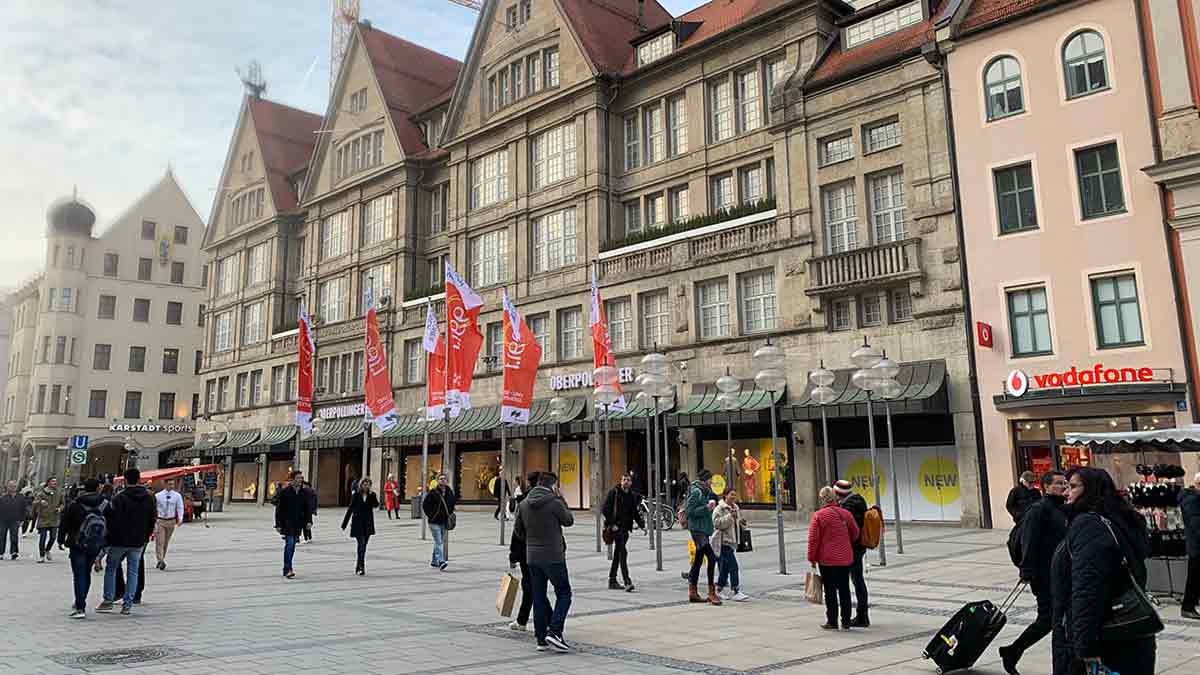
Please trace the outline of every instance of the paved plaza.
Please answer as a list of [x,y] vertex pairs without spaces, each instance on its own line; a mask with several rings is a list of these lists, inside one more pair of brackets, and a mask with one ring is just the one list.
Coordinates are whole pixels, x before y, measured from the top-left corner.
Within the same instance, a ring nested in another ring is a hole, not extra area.
[[[645,537],[635,534],[630,543],[636,594],[606,590],[607,561],[594,551],[594,525],[585,513],[568,533],[568,561],[575,598],[565,636],[577,648],[574,654],[535,653],[532,634],[511,632],[494,607],[499,578],[507,567],[507,547],[498,546],[498,526],[489,513],[463,513],[451,543],[451,565],[445,573],[428,568],[429,542],[421,542],[419,521],[377,519],[378,535],[371,541],[365,577],[354,577],[354,543],[338,531],[342,511],[325,508],[317,524],[315,542],[298,548],[294,581],[280,578],[281,544],[271,529],[271,509],[240,506],[212,516],[209,528],[190,523],[175,533],[166,573],[151,569],[143,602],[131,617],[89,614],[87,621],[69,621],[70,575],[65,551],[48,564],[35,564],[36,539],[22,539],[22,560],[0,562],[4,630],[0,631],[0,674],[112,672],[263,675],[301,670],[332,674],[455,673],[485,675],[501,673],[709,673],[717,675],[827,673],[831,675],[934,673],[933,665],[919,656],[926,641],[957,607],[970,599],[1002,598],[1015,576],[999,532],[919,526],[906,531],[906,554],[889,553],[888,566],[870,569],[872,628],[847,632],[822,631],[823,608],[803,600],[805,530],[798,526],[788,531],[789,576],[778,576],[774,531],[756,522],[755,552],[741,556],[743,588],[754,600],[721,606],[689,605],[679,572],[687,560],[686,536],[677,529],[664,533],[664,572],[657,573]],[[1168,625],[1159,642],[1159,673],[1200,673],[1200,625],[1180,620],[1176,603],[1165,608]],[[1022,597],[997,645],[1011,640],[1034,616],[1032,596]],[[1049,674],[1049,638],[1030,651],[1020,668],[1025,675]],[[1002,673],[994,648],[977,666],[977,672]],[[90,605],[99,603],[101,574],[95,576]]]

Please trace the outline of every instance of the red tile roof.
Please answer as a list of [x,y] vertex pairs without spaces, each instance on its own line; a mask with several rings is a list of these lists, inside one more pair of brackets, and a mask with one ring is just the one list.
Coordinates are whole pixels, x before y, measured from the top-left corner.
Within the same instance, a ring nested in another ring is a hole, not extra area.
[[248,102],[249,113],[252,119],[276,210],[282,212],[290,211],[296,207],[297,197],[288,180],[289,176],[307,165],[317,138],[314,132],[320,129],[322,122],[321,116],[261,98],[249,97]]
[[843,49],[840,32],[829,50],[816,66],[806,82],[806,86],[817,87],[835,82],[919,51],[923,44],[933,39],[933,24],[948,0],[938,0],[938,10],[932,12],[932,18],[849,49]]
[[645,0],[644,13],[639,26],[638,10],[638,0],[560,0],[563,9],[583,45],[587,54],[600,73],[618,73],[624,71],[632,59],[635,51],[630,42],[643,34],[642,26],[652,29],[661,27],[671,21],[672,17],[656,0]]
[[679,22],[702,22],[695,32],[690,35],[684,43],[678,45],[679,49],[693,46],[737,26],[750,19],[769,11],[794,3],[796,0],[710,0],[710,1],[678,17]]
[[412,114],[425,108],[453,88],[462,66],[459,61],[372,27],[361,25],[360,30],[365,48],[392,118],[400,143],[406,154],[416,155],[427,150],[421,131],[409,118]]
[[1034,12],[1064,3],[1064,0],[974,0],[967,9],[966,14],[959,27],[960,34],[977,30],[1009,21]]

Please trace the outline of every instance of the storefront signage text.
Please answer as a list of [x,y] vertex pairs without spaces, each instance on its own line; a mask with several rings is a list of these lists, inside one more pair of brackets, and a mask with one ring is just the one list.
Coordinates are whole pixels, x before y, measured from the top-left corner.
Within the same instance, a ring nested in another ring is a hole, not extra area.
[[109,426],[109,432],[134,432],[157,433],[193,433],[195,428],[189,425],[175,424],[170,425],[150,424],[113,424]]
[[[563,375],[551,375],[551,389],[556,391],[589,387],[593,387],[593,371],[585,371]],[[619,383],[628,383],[634,381],[634,368],[618,368]]]
[[1150,382],[1154,381],[1154,370],[1148,367],[1132,368],[1105,368],[1100,362],[1090,368],[1080,369],[1074,366],[1067,370],[1029,376],[1019,369],[1011,371],[1006,380],[1005,389],[1010,396],[1019,397],[1025,394],[1031,387],[1037,389],[1058,387]]
[[322,408],[317,411],[317,416],[322,419],[355,418],[361,418],[365,416],[366,412],[366,407],[364,403],[359,403],[334,406],[330,406]]

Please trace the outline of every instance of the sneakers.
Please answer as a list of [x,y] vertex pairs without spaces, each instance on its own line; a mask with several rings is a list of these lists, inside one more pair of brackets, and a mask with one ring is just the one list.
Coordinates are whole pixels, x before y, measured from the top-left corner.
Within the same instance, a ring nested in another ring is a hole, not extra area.
[[543,641],[539,641],[536,645],[536,651],[540,652],[544,652],[548,650],[549,646],[547,642]]
[[751,599],[749,595],[739,591],[734,594],[729,598],[734,601],[741,602],[745,602]]
[[126,616],[131,615],[132,611],[131,605],[123,605],[122,609],[120,610],[120,614]]
[[825,630],[837,630],[838,628],[837,623],[828,623],[828,622],[821,625],[820,627]]
[[608,590],[622,590],[625,588],[615,579],[609,579],[608,584]]
[[46,562],[47,556],[43,555],[44,554],[39,553],[37,560],[37,563],[42,563]]
[[1181,609],[1181,617],[1187,619],[1200,620],[1200,612],[1197,611],[1197,608],[1193,608],[1189,609]]
[[624,587],[625,592],[630,593],[635,592],[635,586],[632,581],[626,581]]
[[103,601],[97,606],[95,611],[100,612],[109,612],[113,611],[114,607],[114,602],[110,601]]
[[45,554],[45,561],[48,562],[52,561],[52,558],[51,551],[48,550]]
[[448,564],[445,560],[439,564],[438,568],[442,571],[446,571]]
[[552,650],[561,653],[568,653],[571,648],[560,635],[547,635],[546,640]]
[[74,609],[68,618],[75,619],[82,619],[86,618],[85,611],[80,609]]
[[732,590],[719,587],[717,587],[717,595],[724,600],[731,600],[734,594]]
[[516,621],[512,621],[508,626],[510,630],[519,632],[523,632],[527,631],[527,626]]
[[289,571],[283,573],[283,576],[288,579],[292,579],[296,576],[294,571],[293,570],[289,570]]
[[437,568],[439,567],[438,563],[430,561],[430,567],[433,568]]
[[868,619],[862,616],[857,616],[852,619],[850,624],[852,627],[859,628],[866,628],[870,627],[870,623]]
[[13,560],[17,560],[18,558],[18,553],[14,552],[15,553],[11,553],[11,555],[10,559]]
[[166,565],[164,561],[159,561],[156,566],[157,570],[163,571],[166,569]]

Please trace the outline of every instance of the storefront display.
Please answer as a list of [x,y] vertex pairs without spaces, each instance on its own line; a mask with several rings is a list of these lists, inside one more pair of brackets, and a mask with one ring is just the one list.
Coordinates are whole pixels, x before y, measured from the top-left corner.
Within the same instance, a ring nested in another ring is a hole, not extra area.
[[[898,477],[892,476],[888,448],[876,449],[876,478],[879,483],[882,508],[887,518],[894,518],[892,489],[898,489],[902,520],[942,522],[959,522],[961,515],[961,488],[956,446],[922,446],[895,448],[895,466]],[[862,496],[870,506],[875,504],[875,492],[871,472],[870,451],[866,449],[847,449],[837,451],[838,473],[852,483],[854,491]]]
[[[407,449],[404,456],[404,467],[402,480],[404,487],[403,500],[411,500],[421,489],[422,483],[420,475],[422,463],[422,453],[419,449],[414,452]],[[430,452],[427,457],[427,472],[424,483],[426,492],[433,487],[437,476],[442,470],[442,456],[440,452]]]
[[[1108,433],[1175,428],[1174,413],[1164,412],[1157,414],[1129,415],[1031,420],[1019,420],[1012,423],[1018,453],[1017,473],[1029,470],[1039,476],[1052,469],[1064,470],[1078,466],[1095,466],[1107,469],[1119,485],[1138,480],[1133,466],[1123,463],[1120,455],[1096,454],[1087,444],[1074,444],[1066,442],[1066,435],[1074,433]],[[1177,453],[1167,453],[1152,461],[1177,461]]]
[[293,458],[286,459],[272,459],[268,461],[267,468],[267,480],[266,484],[267,496],[268,501],[272,499],[275,495],[276,491],[289,482],[291,473],[293,469]]
[[579,509],[589,507],[591,498],[590,461],[585,443],[578,441],[564,442],[553,448],[551,463],[559,477],[560,490],[569,507]]
[[461,502],[489,502],[494,500],[489,488],[492,479],[500,473],[500,463],[499,448],[491,449],[468,450],[462,449],[458,450],[459,468],[458,495]]
[[[740,504],[774,505],[775,487],[773,478],[774,462],[771,438],[734,438],[731,447],[729,441],[725,439],[702,441],[702,466],[713,474],[712,489],[719,494],[724,493],[728,487],[738,493]],[[778,439],[781,460],[784,464],[782,502],[786,505],[794,504],[793,481],[788,468],[788,453],[786,439]]]
[[259,469],[259,464],[253,461],[247,462],[237,462],[233,463],[232,480],[233,490],[232,501],[256,501],[258,489]]

